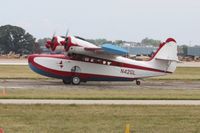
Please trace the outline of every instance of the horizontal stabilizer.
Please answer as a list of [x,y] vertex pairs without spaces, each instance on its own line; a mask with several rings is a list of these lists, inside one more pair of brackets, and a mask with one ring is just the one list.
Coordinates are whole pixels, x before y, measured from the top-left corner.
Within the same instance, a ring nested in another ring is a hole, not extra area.
[[156,60],[160,60],[171,61],[180,62],[178,59],[168,58],[155,58]]

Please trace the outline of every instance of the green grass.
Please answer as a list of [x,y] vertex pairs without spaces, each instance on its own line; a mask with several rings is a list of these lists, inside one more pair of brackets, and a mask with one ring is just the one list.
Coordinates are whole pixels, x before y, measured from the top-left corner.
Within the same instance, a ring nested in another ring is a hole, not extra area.
[[40,75],[33,72],[29,67],[30,66],[22,65],[0,65],[0,79],[38,79],[45,78],[44,76],[40,76]]
[[94,105],[90,106],[72,105],[65,105],[67,106],[59,105],[0,105],[0,127],[4,128],[6,133],[123,133],[125,130],[125,125],[130,124],[131,129],[133,132],[146,133],[196,133],[200,132],[200,106],[98,106]]
[[[167,99],[174,100],[187,99],[196,100],[200,100],[200,90],[198,89],[139,89],[141,88],[133,89],[108,89],[110,88],[104,89],[98,89],[85,87],[77,88],[72,86],[72,88],[71,89],[67,88],[68,89],[60,88],[51,88],[41,89],[43,88],[37,89],[26,89],[28,88],[22,89],[6,89],[7,95],[5,96],[0,95],[0,99],[14,99],[12,98],[21,99],[91,99],[96,100],[94,99],[103,100],[107,99],[112,100],[120,99],[129,100],[136,100],[134,99],[140,100],[151,99],[158,100]],[[0,93],[2,93],[3,89],[0,89]]]
[[[0,65],[0,79],[36,79],[47,78],[43,76],[41,76],[31,71],[29,67],[28,66],[8,65]],[[197,68],[187,67],[181,67],[177,68],[174,74],[172,74],[165,76],[153,78],[150,79],[156,80],[154,79],[161,80],[200,80],[200,68],[196,67]]]
[[167,80],[200,80],[200,67],[178,67],[175,72],[175,73],[164,76],[152,78],[151,79]]

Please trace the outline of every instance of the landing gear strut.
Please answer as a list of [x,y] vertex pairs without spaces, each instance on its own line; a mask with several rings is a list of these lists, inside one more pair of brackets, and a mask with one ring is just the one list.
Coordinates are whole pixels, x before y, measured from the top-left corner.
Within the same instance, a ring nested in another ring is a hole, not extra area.
[[138,80],[136,80],[136,85],[140,85],[142,83]]

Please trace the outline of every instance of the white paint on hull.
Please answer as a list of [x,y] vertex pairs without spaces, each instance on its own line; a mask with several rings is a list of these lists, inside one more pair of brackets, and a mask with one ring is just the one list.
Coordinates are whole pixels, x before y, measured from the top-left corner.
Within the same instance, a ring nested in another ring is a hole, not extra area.
[[[44,67],[55,70],[65,72],[71,72],[72,67],[77,66],[78,66],[81,68],[81,72],[80,73],[90,74],[101,75],[112,76],[116,77],[129,78],[142,78],[154,76],[158,76],[165,75],[165,73],[161,72],[156,72],[145,70],[135,69],[123,67],[114,66],[99,64],[86,62],[71,60],[55,58],[47,57],[35,57],[34,60],[36,63]],[[121,73],[121,69],[128,70],[126,69],[134,71],[134,75],[132,74]],[[61,68],[60,62],[62,62],[63,66]]]

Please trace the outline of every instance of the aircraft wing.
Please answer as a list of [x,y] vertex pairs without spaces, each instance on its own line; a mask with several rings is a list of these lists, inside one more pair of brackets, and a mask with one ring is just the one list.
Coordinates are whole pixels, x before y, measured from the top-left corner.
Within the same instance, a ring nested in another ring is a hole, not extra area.
[[77,36],[69,36],[67,37],[53,36],[52,40],[47,41],[46,47],[51,50],[54,51],[59,49],[60,48],[62,50],[66,50],[64,51],[70,53],[87,54],[96,54],[113,55],[111,56],[120,55],[127,55],[128,53],[128,51],[116,45],[110,44],[104,44],[100,47],[95,45],[95,44],[89,42],[85,39]]
[[96,53],[102,53],[114,55],[127,55],[128,53],[128,51],[127,50],[115,45],[111,44],[103,44],[102,47],[94,48],[86,48],[88,47],[84,48],[86,51],[92,51]]

